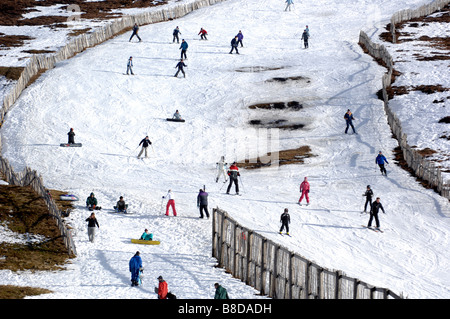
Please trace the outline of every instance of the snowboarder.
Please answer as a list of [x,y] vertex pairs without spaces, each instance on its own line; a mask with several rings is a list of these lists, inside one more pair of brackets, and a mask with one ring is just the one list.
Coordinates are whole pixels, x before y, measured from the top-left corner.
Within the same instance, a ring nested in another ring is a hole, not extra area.
[[181,57],[179,58],[183,59],[183,55],[186,60],[187,58],[186,52],[188,48],[188,43],[183,39],[182,38],[182,42],[179,49],[181,49]]
[[214,286],[216,290],[215,289],[215,294],[214,299],[230,299],[228,295],[227,290],[218,283],[215,283]]
[[66,134],[68,134],[68,144],[75,144],[75,143],[74,139],[75,135],[73,128],[70,128],[70,131]]
[[240,29],[237,35],[236,35],[238,39],[237,44],[237,45],[240,44],[241,46],[242,47],[243,47],[243,43],[242,41],[244,37],[241,30]]
[[385,215],[385,213],[384,209],[380,201],[380,198],[378,197],[377,196],[376,201],[375,200],[372,204],[370,213],[370,217],[367,228],[368,227],[370,229],[373,218],[375,218],[376,225],[376,229],[380,229],[380,225],[378,217],[378,213],[380,208]]
[[173,43],[174,43],[176,39],[178,44],[179,42],[179,36],[177,35],[181,34],[181,33],[178,26],[173,30]]
[[307,203],[307,207],[309,204],[309,197],[310,185],[307,179],[307,177],[305,177],[303,182],[300,184],[300,188],[301,196],[298,202],[298,203],[301,207],[301,202],[305,196]]
[[121,213],[127,213],[127,209],[128,205],[125,202],[122,195],[121,197],[120,195],[119,201],[117,201],[116,206],[114,206],[115,211]]
[[384,163],[389,164],[386,158],[382,153],[380,150],[379,153],[376,158],[375,161],[376,165],[377,163],[379,167],[382,174],[384,174],[386,177],[387,173],[386,170],[384,166]]
[[177,216],[176,209],[175,210],[175,205],[174,196],[171,190],[172,189],[169,189],[167,195],[162,197],[164,198],[163,199],[167,198],[166,211],[166,216],[169,216],[169,207],[172,207],[174,217],[175,216]]
[[139,29],[139,25],[138,27],[137,23],[135,23],[132,30],[133,31],[131,36],[129,40],[129,43],[136,34],[137,39],[138,37],[139,42],[141,42],[141,39],[138,34]]
[[182,119],[181,115],[177,109],[176,111],[173,115],[173,119],[180,120]]
[[286,234],[289,235],[289,230],[290,216],[288,212],[288,208],[285,208],[284,211],[281,216],[280,219],[281,224],[282,224],[280,229],[279,231],[280,235],[285,227],[286,229]]
[[132,282],[131,286],[138,286],[139,284],[139,275],[140,273],[143,269],[142,260],[140,256],[140,252],[138,250],[130,260],[129,263],[129,270],[131,273],[131,282]]
[[289,11],[291,11],[291,5],[295,4],[293,2],[293,0],[286,0],[285,3],[287,3],[285,10],[286,12],[289,8]]
[[188,66],[184,63],[183,59],[180,59],[180,60],[175,67],[175,68],[179,68],[178,69],[175,75],[173,76],[176,77],[177,77],[179,72],[181,71],[182,72],[184,77],[185,77],[185,72],[183,68]]
[[356,132],[354,126],[352,122],[354,119],[353,115],[350,110],[351,109],[348,109],[344,116],[344,118],[346,121],[346,126],[345,133],[346,135],[350,125],[352,128],[354,133],[356,134]]
[[237,48],[238,44],[238,38],[236,35],[231,41],[231,47],[232,47],[230,52],[229,53],[229,54],[233,54],[232,53],[234,49],[238,55],[239,53]]
[[225,193],[229,194],[229,192],[233,183],[235,184],[235,189],[236,195],[239,195],[239,191],[238,178],[240,175],[239,170],[237,166],[236,162],[232,162],[234,163],[229,167],[228,172],[228,176],[230,177],[230,181],[228,186],[227,188],[227,192]]
[[200,189],[197,198],[197,207],[199,207],[200,213],[200,218],[204,218],[203,211],[205,212],[207,218],[209,219],[208,204],[208,193],[206,192],[202,189]]
[[160,276],[157,278],[159,282],[158,287],[155,287],[155,291],[158,295],[158,299],[167,299],[168,290],[168,286],[166,281],[164,280],[162,276]]
[[200,35],[201,35],[201,40],[207,40],[206,34],[207,36],[207,31],[205,29],[201,28],[199,33],[197,34]]
[[127,64],[127,71],[126,73],[128,76],[130,71],[131,75],[135,75],[134,74],[132,70],[133,64],[132,60],[132,56],[130,56],[130,57]]
[[369,185],[367,185],[367,189],[366,192],[361,196],[365,196],[366,197],[366,201],[364,207],[364,213],[366,213],[366,209],[368,204],[369,204],[369,209],[371,208],[372,204],[372,200],[373,192]]
[[141,151],[139,153],[137,157],[139,159],[143,152],[145,152],[145,158],[149,157],[148,156],[148,154],[147,150],[148,146],[152,144],[152,142],[150,141],[148,136],[147,136],[143,139],[142,139],[138,146],[142,145]]
[[88,209],[92,211],[93,210],[101,210],[101,207],[97,206],[97,200],[93,192],[91,192],[89,197],[86,200],[86,205]]
[[93,243],[95,238],[95,230],[96,225],[99,229],[99,225],[94,213],[90,213],[92,214],[86,219],[86,222],[88,222],[88,233],[89,241]]
[[305,41],[304,42],[304,45],[305,49],[308,48],[308,44],[309,34],[306,29],[305,29],[302,35],[301,40]]
[[144,233],[141,235],[140,239],[143,240],[151,240],[149,241],[153,240],[153,234],[151,233],[149,233],[148,229],[145,229]]
[[227,164],[224,159],[224,155],[223,157],[222,155],[220,161],[216,163],[216,167],[218,171],[217,173],[216,182],[217,183],[220,177],[220,175],[223,175],[224,179],[224,183],[227,182],[228,178],[227,177]]

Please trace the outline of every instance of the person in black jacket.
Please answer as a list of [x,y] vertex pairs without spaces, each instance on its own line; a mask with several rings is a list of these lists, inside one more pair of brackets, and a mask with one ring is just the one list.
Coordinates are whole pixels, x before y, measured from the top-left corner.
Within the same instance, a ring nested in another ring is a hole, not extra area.
[[371,190],[370,185],[367,185],[367,189],[365,193],[361,196],[365,196],[366,197],[366,201],[364,207],[364,213],[366,213],[366,209],[368,204],[369,204],[369,209],[370,209],[372,205],[372,201],[373,191]]
[[70,131],[68,133],[68,144],[73,144],[75,143],[74,138],[75,134],[73,128],[70,128]]
[[138,34],[139,28],[139,26],[137,24],[136,22],[133,27],[132,34],[129,40],[129,43],[136,34],[137,39],[138,37],[139,42],[141,42],[141,39]]
[[96,225],[99,229],[99,225],[94,213],[90,213],[92,214],[85,220],[88,222],[88,233],[89,241],[93,243],[94,242],[95,234],[95,229]]
[[236,35],[231,41],[231,47],[232,47],[230,52],[229,52],[231,55],[234,49],[238,55],[239,54],[238,50],[237,46],[238,48],[238,38]]
[[139,159],[143,152],[145,151],[145,156],[147,159],[148,155],[147,150],[148,146],[152,144],[147,135],[139,144],[139,146],[142,145],[142,148],[140,152],[137,157]]
[[179,72],[181,71],[182,72],[184,77],[185,77],[185,73],[183,68],[188,66],[183,62],[183,59],[180,59],[180,62],[178,62],[175,68],[179,68],[178,69],[175,75],[173,76],[176,77],[177,77]]
[[280,218],[281,223],[282,223],[279,233],[281,234],[284,228],[286,228],[286,234],[289,235],[289,230],[290,216],[288,212],[288,208],[285,208],[283,213],[282,214]]
[[378,197],[375,199],[377,200],[372,203],[371,209],[369,222],[367,227],[370,229],[373,218],[375,218],[376,224],[376,228],[379,229],[380,227],[380,225],[378,217],[378,213],[380,208],[385,215],[385,213],[384,209],[380,201],[380,198]]
[[200,189],[197,198],[197,206],[199,207],[200,213],[200,218],[202,218],[204,217],[203,212],[204,211],[206,215],[207,218],[209,218],[208,205],[208,193],[206,192],[202,189]]
[[179,36],[177,35],[181,34],[181,33],[178,26],[173,30],[173,43],[174,43],[176,39],[178,44],[179,42]]

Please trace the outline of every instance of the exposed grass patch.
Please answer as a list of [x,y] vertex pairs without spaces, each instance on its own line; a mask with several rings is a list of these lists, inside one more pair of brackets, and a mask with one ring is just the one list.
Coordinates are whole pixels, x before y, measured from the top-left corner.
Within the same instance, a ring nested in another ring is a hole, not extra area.
[[0,74],[1,76],[5,76],[8,79],[16,81],[19,79],[24,67],[0,67]]
[[[239,166],[246,169],[255,169],[265,167],[269,167],[275,165],[301,164],[303,163],[306,158],[313,157],[317,155],[312,154],[310,146],[301,146],[301,147],[294,149],[285,150],[279,151],[278,155],[279,161],[275,163],[271,161],[267,163],[263,158],[263,162],[259,157],[256,159],[252,159],[238,162]],[[266,153],[267,159],[273,158],[271,153]]]
[[53,216],[49,214],[45,201],[29,187],[23,187],[7,185],[0,185],[0,222],[3,226],[8,228],[13,232],[20,234],[25,234],[31,238],[39,238],[39,241],[28,241],[23,244],[0,242],[0,269],[9,269],[14,271],[23,270],[54,270],[63,269],[70,257],[65,246],[59,230]]
[[22,299],[28,296],[34,296],[49,293],[53,292],[47,289],[39,288],[27,287],[23,287],[7,285],[0,285],[0,299]]

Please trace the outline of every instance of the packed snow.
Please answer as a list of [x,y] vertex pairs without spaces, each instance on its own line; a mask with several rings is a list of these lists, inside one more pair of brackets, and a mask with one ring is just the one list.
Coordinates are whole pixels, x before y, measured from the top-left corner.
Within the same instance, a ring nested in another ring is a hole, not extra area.
[[[410,298],[450,298],[449,253],[450,208],[448,200],[425,188],[392,161],[392,151],[398,144],[392,137],[381,102],[376,96],[385,70],[358,47],[359,30],[363,29],[374,36],[385,26],[393,13],[406,7],[403,1],[336,1],[296,2],[292,11],[284,11],[284,0],[231,0],[197,11],[181,19],[141,27],[139,33],[143,41],[129,40],[129,33],[87,50],[47,71],[21,95],[2,128],[3,154],[19,172],[27,165],[41,173],[47,188],[64,190],[80,197],[75,209],[67,219],[74,228],[78,256],[62,271],[40,273],[0,271],[0,284],[47,288],[54,292],[32,298],[132,299],[157,297],[153,290],[160,274],[168,282],[169,290],[180,298],[213,299],[215,282],[221,283],[232,298],[267,298],[216,266],[216,260],[211,257],[211,219],[198,219],[197,193],[204,184],[209,195],[209,210],[220,206],[242,225],[251,229],[328,269],[342,270],[346,275]],[[240,196],[225,195],[227,185],[216,181],[216,163],[223,154],[228,163],[266,154],[267,150],[296,148],[308,144],[314,155],[301,164],[240,171]],[[369,216],[363,213],[364,192],[369,184],[387,212],[379,215],[383,234],[365,229]],[[99,225],[94,244],[88,241],[86,219],[90,214],[83,203],[93,191],[103,209],[96,212]],[[180,55],[179,44],[172,42],[172,31],[177,25],[188,44],[186,78],[174,76]],[[136,251],[140,251],[144,266],[144,284],[139,287],[131,287],[128,263]],[[251,126],[249,120],[279,120],[306,125],[298,130],[268,130]],[[249,109],[251,104],[298,101],[304,106],[298,111]],[[310,206],[298,206],[299,184],[306,175],[311,185]],[[131,244],[130,239],[139,237],[147,227],[162,244],[155,246]],[[290,237],[278,235],[280,214],[288,207],[291,216]],[[165,216],[165,196],[170,188],[174,192],[177,216]],[[138,159],[139,143],[147,134],[152,142],[147,159]],[[244,35],[243,46],[238,48],[240,54],[229,54],[231,40],[241,29]],[[382,176],[374,161],[381,150],[389,161],[387,176]],[[357,134],[344,134],[346,109],[352,110]],[[83,144],[82,148],[61,148],[71,127],[75,129],[75,141]],[[129,214],[116,214],[112,209],[121,195],[129,205]],[[305,50],[300,37],[307,24],[311,35],[309,48]],[[178,109],[186,123],[175,123],[165,121]],[[135,75],[125,75],[127,60],[133,55]],[[298,80],[282,82],[269,81],[275,77],[302,77]],[[199,28],[207,29],[209,39],[200,41]],[[414,0],[408,5],[414,8],[428,1]]]

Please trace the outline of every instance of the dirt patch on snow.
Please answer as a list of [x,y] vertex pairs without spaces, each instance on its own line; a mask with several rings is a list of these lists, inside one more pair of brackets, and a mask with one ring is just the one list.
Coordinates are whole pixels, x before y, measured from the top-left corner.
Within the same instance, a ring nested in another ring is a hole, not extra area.
[[[303,163],[306,158],[313,157],[317,155],[312,154],[309,146],[302,146],[295,149],[283,150],[278,153],[279,160],[277,163],[269,162],[270,163],[261,162],[260,158],[243,161],[238,162],[238,166],[247,169],[255,169],[265,167],[269,167],[275,165],[301,164]],[[272,158],[271,153],[267,153],[267,158]]]

